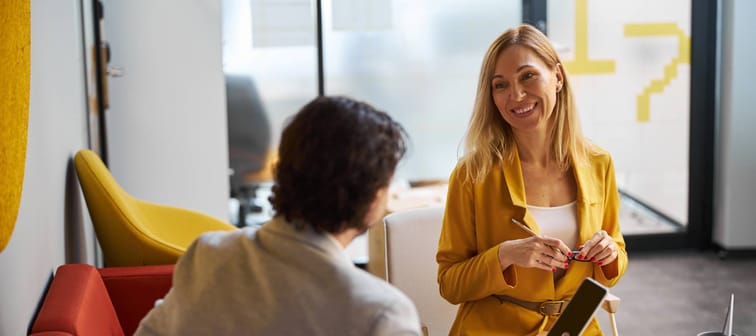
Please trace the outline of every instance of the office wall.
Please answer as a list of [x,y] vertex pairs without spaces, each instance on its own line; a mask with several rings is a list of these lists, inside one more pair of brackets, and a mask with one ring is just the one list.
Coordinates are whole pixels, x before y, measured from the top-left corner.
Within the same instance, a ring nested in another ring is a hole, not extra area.
[[[106,18],[122,26],[122,31],[110,31],[114,48],[114,61],[121,61],[127,76],[111,83],[111,151],[115,177],[136,195],[156,201],[193,208],[226,220],[228,195],[225,102],[220,49],[220,5],[208,0],[185,4],[179,1],[135,1],[106,3]],[[0,257],[0,335],[25,335],[53,271],[62,263],[95,263],[95,238],[70,160],[76,151],[87,146],[86,92],[81,9],[82,0],[31,0],[31,79],[27,155],[21,203],[13,236]]]
[[71,156],[79,149],[86,146],[86,108],[79,0],[32,0],[31,5],[31,61],[30,106],[28,128],[28,140],[24,182],[20,207],[14,233],[7,247],[0,255],[0,335],[25,335],[28,327],[51,274],[58,265],[67,262],[94,262],[92,227],[83,218],[84,206],[70,161]]
[[227,221],[229,192],[225,92],[222,64],[220,2],[213,0],[184,1],[180,0],[144,0],[116,1],[104,0],[104,39],[110,42],[112,56],[111,65],[123,68],[123,77],[110,79],[110,109],[107,115],[110,167],[115,178],[130,194],[147,200],[197,210]]
[[756,208],[753,203],[756,198],[756,134],[753,130],[756,126],[756,97],[753,93],[753,80],[756,76],[756,70],[753,66],[753,61],[756,57],[756,46],[753,42],[756,29],[752,16],[756,11],[756,2],[744,0],[722,1],[722,36],[720,84],[721,91],[720,100],[719,138],[716,166],[717,178],[715,182],[716,193],[715,210],[714,241],[721,246],[730,249],[756,249]]

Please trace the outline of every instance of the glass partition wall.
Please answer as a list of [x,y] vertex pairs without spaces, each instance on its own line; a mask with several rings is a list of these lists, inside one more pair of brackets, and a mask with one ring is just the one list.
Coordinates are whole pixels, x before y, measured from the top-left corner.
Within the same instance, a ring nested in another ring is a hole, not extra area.
[[262,224],[272,216],[271,208],[268,200],[272,179],[271,164],[276,160],[277,146],[282,128],[287,118],[318,94],[318,68],[316,54],[315,16],[313,11],[314,1],[306,0],[273,1],[268,0],[222,0],[223,67],[226,77],[231,188],[230,221],[237,226]]
[[[480,64],[488,45],[500,32],[521,22],[522,0],[433,1],[429,0],[299,0],[281,1],[259,0],[223,0],[223,50],[224,70],[228,76],[246,76],[251,80],[270,127],[270,152],[274,153],[284,121],[318,93],[319,79],[323,84],[322,92],[328,95],[345,95],[368,102],[391,115],[404,125],[411,136],[410,153],[398,168],[395,178],[398,183],[425,180],[445,180],[454,166],[473,103]],[[239,214],[239,204],[233,201],[231,220],[238,225],[258,223],[266,216],[249,216],[265,210],[253,204]],[[261,175],[232,169],[232,185],[235,178],[257,183]],[[233,123],[245,117],[236,115],[229,105],[229,134],[234,132]],[[318,52],[322,52],[323,78],[318,78]],[[267,195],[265,188],[256,188],[252,195],[259,199],[259,194]],[[232,162],[234,149],[245,144],[235,144],[231,134],[230,143]],[[317,27],[319,22],[322,34],[319,41]],[[320,5],[321,19],[316,17]]]
[[561,46],[560,55],[573,84],[585,134],[594,142],[612,153],[616,169],[618,187],[622,195],[621,222],[625,235],[682,232],[688,222],[688,187],[690,111],[690,84],[691,2],[687,0],[654,1],[648,0],[548,1],[548,33],[551,39]]
[[416,0],[372,1],[324,0],[323,5],[323,44],[325,60],[325,94],[343,94],[370,102],[391,114],[405,127],[411,136],[412,146],[406,161],[399,166],[396,177],[407,181],[446,179],[456,163],[463,135],[471,113],[482,58],[490,42],[503,31],[521,22],[521,0],[478,0],[462,1]]
[[[687,232],[693,230],[700,239],[707,235],[704,222],[710,213],[688,209],[691,201],[698,207],[711,205],[711,197],[706,195],[706,180],[711,178],[706,162],[709,150],[691,151],[692,145],[709,147],[714,139],[710,132],[692,133],[713,112],[704,106],[690,106],[693,99],[714,92],[698,87],[690,78],[709,78],[709,63],[692,67],[693,30],[710,34],[713,28],[704,28],[714,15],[704,1],[698,1],[698,24],[693,20],[697,1],[681,0],[662,1],[594,0],[551,1],[541,0],[476,0],[472,1],[382,0],[223,0],[224,69],[227,74],[247,76],[254,82],[270,128],[268,162],[274,152],[285,120],[320,92],[330,95],[346,95],[366,101],[391,114],[405,126],[413,140],[407,160],[400,165],[395,178],[400,181],[445,180],[456,163],[472,107],[480,64],[489,43],[501,32],[524,21],[535,22],[554,42],[573,83],[584,132],[587,137],[613,155],[621,197],[621,224],[629,244],[654,236],[642,249],[691,246]],[[253,224],[265,219],[268,209],[263,209],[263,216],[254,217]],[[252,174],[254,182],[271,175]],[[705,245],[705,238],[691,245]],[[265,187],[257,191],[267,198]]]
[[559,47],[559,51],[576,89],[576,98],[586,135],[599,145],[609,150],[614,157],[618,185],[622,199],[620,220],[629,250],[650,250],[688,248],[704,249],[712,246],[714,151],[717,117],[717,68],[719,44],[718,2],[707,0],[634,1],[620,0],[600,0],[544,1],[546,9],[543,14],[549,36]]

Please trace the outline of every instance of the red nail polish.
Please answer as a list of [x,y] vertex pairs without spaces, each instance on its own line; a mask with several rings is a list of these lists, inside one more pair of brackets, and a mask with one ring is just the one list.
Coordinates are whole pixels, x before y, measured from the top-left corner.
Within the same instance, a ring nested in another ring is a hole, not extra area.
[[591,258],[591,262],[595,262],[595,258]]
[[556,272],[556,268],[552,268],[552,272]]
[[598,265],[601,266],[602,266],[602,262],[598,262]]
[[571,257],[573,256],[573,253],[572,252],[568,252],[568,256]]
[[564,268],[567,269],[569,268],[569,265],[567,264],[566,263]]

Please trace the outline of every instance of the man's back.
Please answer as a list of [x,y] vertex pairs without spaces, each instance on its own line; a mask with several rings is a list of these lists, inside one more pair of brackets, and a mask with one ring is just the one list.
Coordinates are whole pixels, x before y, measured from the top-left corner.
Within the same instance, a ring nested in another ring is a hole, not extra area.
[[414,306],[405,295],[381,280],[353,266],[339,246],[327,236],[306,228],[299,231],[279,217],[257,230],[246,229],[231,233],[208,233],[197,240],[177,264],[173,287],[163,302],[144,319],[136,334],[219,334],[288,335],[420,335],[420,323]]

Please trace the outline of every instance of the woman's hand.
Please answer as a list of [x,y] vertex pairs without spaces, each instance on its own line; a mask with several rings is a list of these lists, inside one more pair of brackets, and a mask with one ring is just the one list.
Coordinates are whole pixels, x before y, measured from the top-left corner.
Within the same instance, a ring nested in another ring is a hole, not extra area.
[[499,244],[498,252],[498,256],[502,271],[513,265],[532,268],[537,268],[553,272],[558,268],[566,269],[568,266],[568,256],[573,255],[565,243],[558,239],[544,236],[534,236],[522,239],[505,241]]
[[600,266],[606,265],[617,259],[619,247],[610,235],[605,230],[600,230],[593,235],[583,246],[580,254],[576,257],[581,260],[589,260],[592,262],[596,263]]

